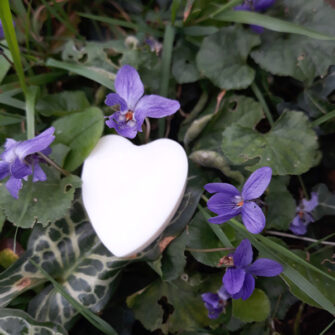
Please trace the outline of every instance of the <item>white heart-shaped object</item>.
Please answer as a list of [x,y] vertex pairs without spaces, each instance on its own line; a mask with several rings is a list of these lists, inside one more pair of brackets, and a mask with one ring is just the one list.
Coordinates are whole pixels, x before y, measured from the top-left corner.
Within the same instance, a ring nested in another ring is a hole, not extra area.
[[141,251],[151,243],[164,229],[169,223],[178,208],[183,196],[186,184],[188,169],[188,161],[185,151],[177,142],[167,139],[160,139],[145,145],[139,146],[132,144],[129,140],[117,135],[109,135],[101,138],[98,143],[84,163],[82,174],[82,193],[84,205],[93,226],[102,243],[115,255],[119,257],[125,257]]

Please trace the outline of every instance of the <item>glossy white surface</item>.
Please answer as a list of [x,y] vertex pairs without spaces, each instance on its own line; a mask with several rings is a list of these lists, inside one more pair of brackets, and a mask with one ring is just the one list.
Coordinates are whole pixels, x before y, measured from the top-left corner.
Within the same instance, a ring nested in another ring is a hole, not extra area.
[[82,194],[85,207],[92,224],[97,234],[105,246],[115,255],[119,257],[129,256],[142,250],[150,244],[166,227],[176,211],[182,199],[187,179],[188,163],[185,151],[177,142],[167,139],[160,139],[145,145],[139,146],[132,144],[129,140],[117,135],[109,135],[101,138],[96,146],[84,163],[82,175]]

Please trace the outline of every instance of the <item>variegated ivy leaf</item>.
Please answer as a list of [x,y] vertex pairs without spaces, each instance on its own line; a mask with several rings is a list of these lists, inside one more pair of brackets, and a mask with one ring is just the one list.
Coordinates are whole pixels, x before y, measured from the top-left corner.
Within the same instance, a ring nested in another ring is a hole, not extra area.
[[[40,225],[36,225],[30,236],[27,250],[23,256],[7,270],[0,274],[0,306],[5,306],[14,298],[23,292],[46,282],[45,277],[29,262],[30,257],[52,276],[62,284],[64,289],[75,299],[94,312],[101,311],[110,297],[115,287],[117,277],[123,267],[127,262],[111,255],[98,239],[80,204],[76,202],[70,214],[45,228]],[[71,320],[77,315],[77,311],[61,295],[51,284],[46,284],[45,288],[30,301],[28,312],[39,321],[51,321],[59,323],[66,327],[70,325]]]
[[35,320],[28,314],[20,310],[6,308],[2,308],[0,311],[0,331],[1,335],[24,335],[28,334],[41,335],[68,335],[65,329],[59,325],[54,324],[50,322],[39,322]]

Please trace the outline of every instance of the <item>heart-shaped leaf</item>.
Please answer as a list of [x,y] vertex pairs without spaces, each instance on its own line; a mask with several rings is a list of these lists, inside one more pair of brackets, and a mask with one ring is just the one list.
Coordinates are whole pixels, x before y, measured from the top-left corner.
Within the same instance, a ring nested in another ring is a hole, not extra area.
[[251,67],[247,65],[247,58],[252,48],[260,44],[260,40],[259,36],[249,31],[245,30],[240,26],[237,25],[223,28],[216,33],[204,38],[196,59],[199,70],[217,86],[226,90],[247,88],[253,81],[255,76],[255,72]]
[[64,168],[70,171],[72,171],[81,165],[86,158],[97,143],[102,134],[104,126],[104,119],[102,111],[95,107],[90,107],[82,112],[73,114],[60,118],[52,124],[56,129],[55,133],[56,137],[55,143],[61,143],[70,147],[71,149],[66,158]]
[[19,199],[13,199],[4,185],[0,185],[0,206],[9,221],[18,227],[26,228],[30,228],[36,223],[40,223],[44,226],[61,218],[71,206],[74,195],[75,189],[79,187],[81,183],[80,178],[73,175],[60,179],[58,173],[55,173],[54,170],[44,165],[42,168],[46,172],[47,180],[43,182],[32,183],[31,180],[24,182],[23,190],[20,190]]
[[228,127],[223,133],[222,149],[227,158],[231,160],[234,164],[243,164],[247,163],[251,160],[257,159],[257,163],[247,167],[248,170],[253,171],[263,166],[267,166],[271,167],[274,175],[301,174],[307,171],[318,163],[320,158],[320,154],[318,148],[317,138],[307,118],[302,112],[291,111],[287,111],[282,114],[273,127],[268,133],[263,134],[253,129],[235,125]]
[[[322,41],[294,34],[285,35],[267,31],[262,37],[263,42],[259,49],[252,53],[252,58],[263,68],[273,74],[285,76],[291,76],[299,80],[308,82],[310,85],[316,76],[324,76],[327,72],[329,66],[335,63],[335,41]],[[334,36],[335,32],[334,25],[328,23],[335,21],[335,11],[327,1],[311,0],[307,2],[304,0],[298,0],[294,1],[288,0],[278,1],[278,13],[285,13],[284,19],[302,25],[319,32],[324,33],[330,36]]]

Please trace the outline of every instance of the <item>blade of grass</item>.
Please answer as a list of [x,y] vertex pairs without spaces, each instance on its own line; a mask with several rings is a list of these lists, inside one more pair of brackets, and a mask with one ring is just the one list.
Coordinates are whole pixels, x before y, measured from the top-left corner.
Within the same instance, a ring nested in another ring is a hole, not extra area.
[[14,64],[22,90],[26,95],[27,90],[24,73],[22,64],[21,62],[20,53],[16,36],[15,30],[13,24],[13,18],[10,9],[8,0],[0,0],[0,17],[2,24],[6,40],[13,59]]
[[0,104],[2,104],[16,108],[25,111],[26,110],[25,106],[26,107],[24,102],[20,100],[13,98],[10,96],[4,94],[0,94]]
[[[46,63],[46,66],[53,67],[69,71],[97,82],[113,91],[115,90],[114,87],[115,73],[108,72],[102,69],[93,68],[78,64],[64,62],[49,58]],[[101,74],[105,72],[105,75]],[[97,71],[100,70],[100,72]]]
[[233,246],[228,238],[222,230],[220,229],[218,225],[208,222],[208,220],[210,217],[210,216],[203,207],[199,205],[198,208],[201,213],[206,220],[210,227],[225,247],[233,248]]
[[324,123],[334,118],[335,118],[335,110],[333,111],[332,111],[328,113],[313,121],[312,124],[313,127],[319,126]]
[[[162,56],[161,76],[160,89],[160,95],[167,97],[168,93],[169,84],[172,53],[175,34],[175,30],[174,26],[170,23],[168,23],[165,28]],[[164,137],[164,131],[165,119],[161,118],[158,122],[159,122],[159,137]]]
[[27,125],[27,130],[28,134],[27,135],[28,139],[30,139],[34,137],[35,131],[34,120],[35,110],[35,106],[37,94],[39,90],[40,89],[36,86],[30,86],[27,91],[26,100],[26,105]]
[[145,32],[154,36],[161,37],[163,36],[162,32],[161,32],[146,25],[135,24],[135,23],[107,17],[90,14],[87,13],[77,12],[78,15],[82,17],[106,23],[115,26],[119,26],[121,27],[133,29],[137,31],[141,31]]
[[48,280],[52,283],[54,287],[73,307],[83,316],[95,327],[105,334],[110,335],[118,335],[116,331],[104,320],[86,308],[74,299],[72,297],[59,283],[55,280],[38,264],[32,259],[28,259]]
[[335,40],[335,36],[330,36],[299,25],[266,15],[254,12],[248,11],[238,11],[230,10],[215,16],[215,19],[226,22],[233,22],[247,24],[252,24],[259,25],[273,31],[289,33],[297,34],[320,40]]

